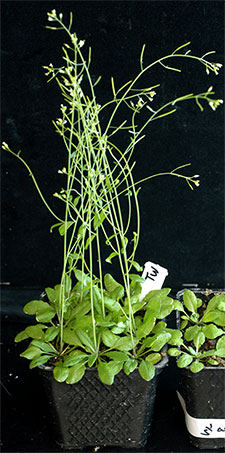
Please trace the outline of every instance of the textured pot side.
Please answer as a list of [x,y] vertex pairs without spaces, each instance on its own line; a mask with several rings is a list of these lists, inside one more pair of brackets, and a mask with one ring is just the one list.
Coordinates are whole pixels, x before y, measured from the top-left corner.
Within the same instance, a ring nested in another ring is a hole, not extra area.
[[80,449],[92,446],[115,446],[127,448],[141,448],[146,444],[148,437],[152,418],[157,384],[157,377],[169,360],[165,357],[161,363],[156,365],[156,376],[149,382],[144,381],[136,370],[128,376],[121,371],[115,378],[114,384],[110,386],[104,385],[99,379],[95,368],[88,369],[80,382],[72,385],[57,382],[54,378],[51,369],[41,366],[40,371],[50,406],[55,434],[57,443],[64,449]]
[[[199,449],[216,449],[225,448],[225,367],[206,367],[198,373],[192,373],[188,368],[180,369],[181,384],[180,385],[179,391],[185,402],[187,415],[197,419],[207,419],[208,422],[203,430],[203,437],[196,437],[189,433],[190,442]],[[212,437],[213,435],[210,424],[212,419],[222,419],[222,424],[221,429],[224,430],[223,438]],[[177,292],[177,298],[181,301],[184,290]],[[204,293],[204,289],[193,290],[197,296],[200,292]],[[212,290],[215,293],[225,293],[223,289]],[[177,314],[177,324],[179,329],[180,323],[180,317],[178,312]],[[187,428],[188,430],[187,421],[186,423]]]
[[208,419],[208,423],[206,423],[206,430],[202,430],[206,437],[195,437],[189,433],[190,441],[197,447],[201,449],[210,449],[225,448],[225,426],[221,426],[224,431],[224,438],[213,438],[213,433],[207,428],[212,428],[210,425],[210,420],[219,419],[225,420],[225,367],[207,367],[198,373],[194,374],[189,369],[184,369],[180,370],[181,376],[181,382],[180,393],[185,401],[187,413],[191,416],[198,419]]

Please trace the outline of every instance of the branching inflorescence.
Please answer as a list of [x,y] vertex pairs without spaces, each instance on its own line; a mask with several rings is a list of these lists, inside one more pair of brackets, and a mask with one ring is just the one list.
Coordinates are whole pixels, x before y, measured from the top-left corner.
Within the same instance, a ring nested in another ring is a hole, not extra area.
[[[169,70],[181,71],[168,63],[169,60],[185,59],[189,61],[196,61],[204,66],[207,73],[211,71],[217,74],[222,64],[209,62],[206,58],[211,52],[200,57],[194,56],[187,49],[189,42],[179,47],[169,55],[163,57],[144,67],[144,45],[140,57],[140,71],[137,76],[116,90],[114,79],[111,77],[112,99],[104,105],[98,105],[95,93],[95,86],[100,82],[100,76],[94,83],[90,74],[91,49],[88,50],[85,58],[85,42],[78,39],[77,35],[71,31],[72,25],[72,12],[70,16],[69,26],[65,26],[62,13],[58,14],[53,9],[48,15],[48,20],[52,24],[46,28],[65,31],[70,41],[63,46],[62,66],[56,67],[51,63],[44,67],[49,82],[53,80],[57,82],[63,98],[63,103],[60,108],[61,114],[53,123],[57,132],[62,138],[67,154],[67,166],[57,172],[66,178],[66,186],[54,195],[65,204],[65,217],[62,219],[55,214],[49,206],[43,195],[31,170],[19,153],[15,153],[4,141],[3,148],[21,160],[28,170],[45,205],[57,221],[50,229],[57,228],[64,241],[64,255],[60,289],[58,316],[61,332],[61,352],[63,348],[63,328],[68,292],[71,288],[71,279],[73,274],[86,288],[89,283],[94,348],[97,349],[96,323],[95,314],[96,284],[99,288],[103,317],[105,312],[102,242],[106,244],[110,251],[106,259],[108,263],[117,258],[121,271],[128,307],[129,334],[132,340],[136,330],[132,301],[131,284],[138,276],[130,273],[133,266],[138,272],[142,269],[134,259],[140,236],[140,216],[138,200],[138,191],[141,183],[155,177],[169,175],[184,179],[191,189],[199,184],[199,175],[189,176],[183,174],[182,170],[191,164],[186,164],[171,170],[148,176],[139,181],[134,181],[133,172],[135,164],[132,160],[135,147],[145,136],[144,132],[151,122],[175,113],[177,104],[184,101],[194,100],[202,111],[202,102],[206,101],[214,111],[223,100],[213,98],[214,92],[211,86],[207,91],[197,94],[191,93],[171,100],[158,108],[154,108],[154,101],[159,84],[141,89],[136,87],[143,75],[158,64]],[[130,122],[124,121],[117,127],[113,122],[121,105],[127,105],[130,115]],[[128,133],[130,138],[126,149],[121,149],[113,142],[115,134],[121,131]],[[136,124],[136,116],[145,109],[150,115],[139,128]],[[103,127],[100,120],[101,111],[110,111],[107,125]],[[125,216],[120,203],[125,194],[128,208]],[[135,231],[130,221],[136,219]],[[97,259],[95,265],[92,258],[97,253]]]

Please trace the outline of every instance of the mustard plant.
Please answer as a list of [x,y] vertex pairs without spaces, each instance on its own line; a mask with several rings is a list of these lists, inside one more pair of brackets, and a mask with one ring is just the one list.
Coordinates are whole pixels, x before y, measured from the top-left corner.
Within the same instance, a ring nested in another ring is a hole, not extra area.
[[[145,44],[140,52],[140,68],[137,76],[117,89],[115,80],[111,77],[112,98],[102,106],[98,103],[95,92],[96,85],[100,83],[101,76],[94,82],[90,72],[91,48],[86,49],[86,43],[72,31],[73,16],[71,12],[68,26],[62,15],[54,10],[48,13],[49,29],[66,33],[69,41],[62,46],[62,64],[57,68],[51,63],[44,67],[48,82],[54,81],[58,84],[63,100],[58,118],[52,122],[62,140],[67,158],[67,166],[59,169],[60,178],[65,178],[65,186],[53,195],[65,205],[65,214],[62,219],[49,206],[32,171],[19,152],[15,152],[4,141],[3,148],[19,159],[26,167],[44,204],[56,221],[50,231],[56,229],[63,238],[64,248],[60,283],[53,288],[46,288],[47,300],[29,302],[23,310],[30,315],[35,314],[38,324],[27,328],[16,336],[16,341],[31,338],[31,343],[22,355],[31,360],[31,368],[49,362],[54,366],[54,377],[61,382],[75,383],[82,377],[86,366],[97,366],[100,379],[107,384],[112,384],[114,377],[122,368],[128,374],[138,367],[142,378],[149,380],[154,376],[154,364],[161,360],[166,342],[176,346],[177,336],[162,319],[176,309],[176,301],[168,297],[169,289],[150,292],[141,302],[140,296],[143,280],[139,273],[142,269],[135,257],[140,237],[140,214],[138,196],[140,184],[153,178],[166,175],[183,179],[191,189],[199,185],[199,175],[190,176],[183,173],[189,163],[167,171],[161,171],[135,182],[133,171],[136,163],[132,159],[136,145],[145,138],[145,132],[152,122],[176,113],[176,106],[185,101],[194,101],[201,110],[205,101],[214,111],[223,101],[215,98],[212,86],[199,94],[191,93],[169,100],[158,108],[153,106],[159,84],[140,88],[142,77],[157,65],[172,71],[182,71],[172,64],[181,60],[199,63],[208,72],[218,73],[222,64],[210,62],[207,58],[213,51],[200,56],[192,55],[189,48],[190,42],[181,45],[171,53],[145,65],[144,60]],[[110,274],[104,275],[104,261],[120,265],[121,283],[116,282]],[[129,144],[124,148],[119,148],[114,139],[121,131],[129,135]],[[117,124],[117,113],[123,105],[127,107],[129,119]],[[149,114],[139,127],[136,120],[144,110]],[[102,124],[101,114],[108,117],[107,124]],[[105,258],[102,251],[103,244],[109,251]],[[124,199],[128,209],[124,211]]]

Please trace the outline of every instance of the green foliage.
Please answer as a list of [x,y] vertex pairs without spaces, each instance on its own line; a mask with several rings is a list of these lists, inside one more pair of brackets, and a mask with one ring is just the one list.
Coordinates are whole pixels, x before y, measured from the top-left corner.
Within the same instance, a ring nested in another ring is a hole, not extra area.
[[[180,330],[178,331],[180,335],[180,344],[176,337],[176,345],[179,345],[179,348],[170,348],[167,353],[174,357],[179,357],[177,361],[177,366],[181,368],[188,367],[194,374],[200,371],[206,366],[225,366],[225,337],[225,294],[217,294],[210,298],[200,293],[199,298],[190,290],[185,290],[183,296],[183,306],[180,302],[176,307],[180,312],[181,320]],[[176,336],[178,334],[172,334]]]
[[[105,310],[99,312],[98,307],[94,307],[94,313],[96,321],[96,345],[95,345],[92,325],[91,306],[91,293],[90,282],[88,278],[84,279],[86,284],[79,293],[79,299],[77,295],[79,288],[79,279],[70,292],[65,309],[63,332],[63,348],[61,352],[60,325],[57,313],[58,299],[60,295],[57,284],[54,288],[47,288],[46,291],[51,297],[51,307],[56,316],[44,324],[38,322],[34,325],[28,327],[14,338],[17,342],[30,339],[30,343],[21,356],[31,361],[31,368],[47,363],[53,368],[54,377],[57,381],[73,384],[79,381],[85,373],[86,368],[95,367],[102,382],[108,385],[112,385],[115,377],[122,369],[128,375],[138,369],[141,377],[146,380],[151,380],[155,374],[155,365],[162,360],[167,343],[178,346],[180,342],[180,333],[176,330],[167,328],[166,322],[162,320],[165,309],[169,314],[174,308],[174,300],[168,296],[170,289],[155,290],[149,293],[142,302],[136,305],[136,309],[133,315],[134,329],[130,332],[129,317],[129,312],[127,308],[127,299],[123,297],[118,299],[118,287],[121,295],[125,293],[123,286],[115,281],[109,273],[104,278],[106,286],[103,290],[102,296]],[[39,301],[33,301],[25,306],[27,313],[33,315],[50,303]],[[139,283],[138,278],[133,280],[133,292],[139,292]],[[85,305],[85,310],[76,310],[83,305]],[[153,307],[154,317],[151,313],[151,304]],[[76,276],[80,279],[80,273],[76,272]],[[96,283],[96,290],[100,290]],[[158,308],[155,308],[155,301]]]

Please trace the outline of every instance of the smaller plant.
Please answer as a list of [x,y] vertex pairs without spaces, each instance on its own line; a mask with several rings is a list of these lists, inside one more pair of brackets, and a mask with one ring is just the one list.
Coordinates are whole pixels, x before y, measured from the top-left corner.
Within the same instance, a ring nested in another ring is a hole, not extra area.
[[215,294],[210,290],[200,293],[198,298],[192,290],[185,290],[183,296],[183,304],[177,300],[177,308],[181,315],[180,331],[181,335],[179,348],[171,348],[167,351],[170,356],[179,357],[176,365],[180,368],[188,367],[194,374],[200,371],[205,367],[210,366],[225,366],[225,294],[219,293]]

